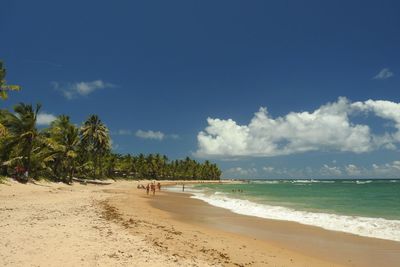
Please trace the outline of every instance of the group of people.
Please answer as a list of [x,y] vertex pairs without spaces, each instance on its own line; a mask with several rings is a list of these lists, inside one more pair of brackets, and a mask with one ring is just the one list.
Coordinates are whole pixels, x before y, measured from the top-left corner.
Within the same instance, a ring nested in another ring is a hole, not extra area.
[[158,181],[157,185],[154,180],[152,183],[148,183],[146,186],[146,188],[144,185],[140,184],[136,187],[139,189],[144,189],[146,190],[146,194],[149,195],[150,191],[151,191],[154,196],[157,188],[158,191],[162,190],[161,189],[161,185]]

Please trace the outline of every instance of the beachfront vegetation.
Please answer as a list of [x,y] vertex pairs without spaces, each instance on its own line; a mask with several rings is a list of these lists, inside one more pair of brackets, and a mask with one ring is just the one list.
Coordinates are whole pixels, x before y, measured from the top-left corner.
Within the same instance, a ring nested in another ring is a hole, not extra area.
[[213,164],[206,160],[203,164],[187,157],[183,160],[175,160],[169,161],[165,155],[155,154],[156,155],[150,154],[146,156],[142,154],[137,155],[139,156],[113,154],[108,162],[108,176],[113,177],[124,177],[137,179],[143,177],[160,180],[164,179],[186,179],[190,180],[194,179],[199,180],[215,180],[220,178],[221,172],[217,165]]
[[1,174],[15,177],[21,180],[31,178],[36,179],[41,177],[56,181],[71,183],[72,177],[83,178],[104,178],[145,179],[193,179],[212,180],[220,178],[221,172],[217,165],[207,161],[200,163],[188,157],[182,160],[168,160],[167,155],[153,154],[146,155],[140,154],[136,156],[128,154],[124,155],[113,153],[111,149],[111,141],[108,128],[96,115],[91,115],[79,128],[71,123],[68,116],[62,115],[52,122],[48,128],[38,129],[36,123],[38,113],[41,105],[34,106],[21,103],[14,107],[14,113],[7,110],[0,110],[0,121],[7,131],[0,138],[0,152]]
[[0,98],[5,99],[7,99],[8,95],[7,92],[10,91],[16,91],[20,90],[20,86],[16,85],[8,85],[5,79],[6,75],[6,70],[4,66],[2,61],[0,61]]
[[[88,178],[161,179],[181,179],[214,180],[220,178],[221,172],[217,165],[207,161],[200,163],[188,157],[182,160],[168,160],[167,156],[158,154],[123,155],[112,152],[111,141],[108,128],[97,115],[91,115],[80,127],[73,124],[68,116],[62,114],[46,128],[38,129],[37,124],[37,118],[41,108],[40,104],[33,106],[29,104],[20,103],[14,107],[13,112],[4,109],[0,111],[0,175],[16,177],[19,181],[27,181],[31,179],[45,178],[50,180],[70,183],[74,177],[79,178]],[[1,63],[1,85],[5,86],[5,70]],[[2,87],[2,92],[7,92],[6,88],[12,89],[17,87]]]

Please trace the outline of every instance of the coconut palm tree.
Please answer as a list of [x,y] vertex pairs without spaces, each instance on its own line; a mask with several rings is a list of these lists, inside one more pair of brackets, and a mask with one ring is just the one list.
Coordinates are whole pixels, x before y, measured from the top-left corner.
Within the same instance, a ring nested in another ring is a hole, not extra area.
[[56,120],[52,122],[48,131],[50,139],[48,143],[53,145],[51,147],[53,151],[53,171],[56,177],[63,176],[63,180],[68,183],[71,182],[74,170],[75,159],[78,154],[79,145],[80,141],[79,134],[79,129],[71,123],[69,117],[65,115],[60,115]]
[[[8,98],[8,96],[7,92],[10,91],[17,91],[21,89],[20,86],[16,85],[7,85],[5,78],[6,74],[6,69],[5,69],[2,61],[0,61],[0,98],[4,100]],[[5,136],[7,134],[7,130],[5,126],[4,125],[0,123],[0,138]]]
[[7,92],[10,91],[16,91],[20,90],[20,86],[16,85],[9,85],[7,84],[5,79],[6,73],[6,69],[5,69],[2,61],[0,61],[0,98],[3,99],[7,99],[8,95]]
[[80,132],[82,143],[86,150],[90,155],[93,162],[93,174],[96,178],[97,174],[97,169],[100,169],[100,177],[102,174],[101,157],[105,155],[111,148],[109,132],[105,124],[101,121],[97,115],[91,115],[84,123],[81,128]]
[[33,150],[38,144],[39,133],[36,127],[37,116],[39,111],[40,111],[41,105],[37,104],[35,108],[31,105],[20,103],[14,107],[15,114],[5,110],[0,110],[0,123],[6,127],[8,133],[4,141],[5,148],[13,148],[15,156],[10,159],[8,163],[10,163],[16,160],[20,160],[29,177],[29,173],[31,170],[31,159]]

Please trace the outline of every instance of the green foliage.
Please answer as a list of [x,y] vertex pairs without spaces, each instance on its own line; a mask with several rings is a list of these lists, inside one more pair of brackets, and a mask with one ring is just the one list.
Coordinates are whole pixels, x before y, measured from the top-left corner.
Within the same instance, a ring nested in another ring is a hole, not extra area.
[[52,153],[49,154],[49,162],[48,166],[54,176],[54,179],[58,179],[65,182],[70,183],[75,171],[75,160],[77,157],[80,143],[79,130],[76,126],[71,123],[69,117],[61,114],[56,120],[51,123],[50,128],[46,130],[48,148]]
[[165,180],[169,179],[186,180],[216,180],[220,179],[221,172],[216,164],[212,164],[208,161],[200,163],[188,157],[183,160],[177,160],[169,161],[165,155],[155,154],[150,154],[146,156],[140,154],[137,156],[112,154],[112,164],[109,164],[110,168],[108,171],[108,177],[121,177],[133,179],[148,179]]
[[36,126],[37,115],[41,107],[38,103],[34,109],[32,105],[21,103],[14,107],[15,114],[5,110],[0,111],[0,123],[7,128],[8,134],[2,139],[3,149],[9,153],[8,160],[2,164],[8,166],[19,164],[23,166],[26,171],[30,172],[33,154],[37,155],[38,154],[41,143],[40,137]]
[[0,61],[0,98],[4,100],[8,98],[8,96],[7,92],[10,91],[18,91],[22,88],[20,86],[16,85],[9,85],[7,84],[5,79],[6,75],[6,70],[4,66],[2,61]]
[[85,149],[90,157],[93,161],[93,173],[94,177],[97,177],[98,173],[101,177],[103,174],[102,159],[111,149],[109,133],[108,129],[104,123],[99,119],[97,115],[91,115],[84,123],[81,129],[81,136],[83,148]]
[[217,165],[207,161],[201,163],[189,158],[171,161],[164,155],[156,154],[122,155],[111,152],[111,141],[108,128],[96,115],[91,115],[79,128],[72,124],[68,116],[64,115],[59,116],[47,129],[40,130],[36,128],[37,115],[41,108],[39,104],[35,106],[20,103],[14,107],[14,113],[4,110],[0,110],[0,122],[2,133],[0,137],[0,175],[12,176],[24,181],[26,171],[29,178],[37,179],[41,178],[70,183],[73,177],[86,178],[107,178],[142,179],[182,179],[189,180],[194,179],[201,180],[220,179],[221,172]]

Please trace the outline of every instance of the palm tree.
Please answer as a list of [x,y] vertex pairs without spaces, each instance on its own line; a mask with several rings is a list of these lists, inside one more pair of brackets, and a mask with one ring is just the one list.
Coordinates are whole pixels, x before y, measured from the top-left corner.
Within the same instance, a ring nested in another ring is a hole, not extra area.
[[82,127],[80,132],[83,144],[86,148],[90,155],[93,161],[93,173],[96,178],[98,167],[100,170],[100,176],[102,176],[102,169],[101,162],[100,158],[105,155],[107,151],[109,151],[111,147],[110,142],[110,138],[108,129],[105,124],[101,121],[97,115],[91,115],[84,123]]
[[3,99],[7,99],[8,95],[7,96],[7,91],[16,91],[20,90],[20,86],[16,85],[9,85],[7,84],[5,79],[6,73],[6,69],[5,69],[2,61],[0,61],[0,98]]
[[[6,70],[4,66],[2,61],[0,61],[0,98],[4,100],[8,98],[8,96],[7,92],[10,91],[17,91],[21,89],[20,86],[16,85],[9,85],[7,84],[5,79],[6,75]],[[0,155],[1,161],[6,161],[10,153],[10,147],[5,146],[5,142],[4,144],[5,138],[8,134],[8,131],[6,127],[0,121]],[[6,174],[7,170],[7,166],[2,166],[2,174]]]
[[49,131],[50,138],[48,143],[52,143],[54,164],[53,172],[54,172],[57,178],[60,175],[64,176],[64,181],[70,183],[72,179],[74,168],[75,159],[77,156],[80,141],[79,136],[79,132],[78,128],[71,123],[69,117],[64,115],[60,115],[56,120],[51,123]]
[[16,156],[10,159],[9,163],[10,163],[16,160],[21,160],[22,164],[28,175],[31,170],[31,160],[32,152],[39,136],[39,133],[36,127],[37,115],[41,107],[38,103],[34,109],[32,105],[21,103],[14,107],[15,114],[5,110],[1,110],[0,123],[6,127],[8,134],[5,138],[5,147],[16,149]]

